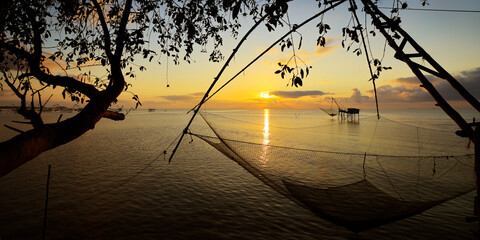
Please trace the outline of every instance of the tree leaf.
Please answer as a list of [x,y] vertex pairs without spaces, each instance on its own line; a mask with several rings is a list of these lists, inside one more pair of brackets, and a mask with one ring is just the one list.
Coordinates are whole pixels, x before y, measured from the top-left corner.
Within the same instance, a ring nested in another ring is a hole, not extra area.
[[295,77],[294,81],[295,87],[302,86],[303,86],[303,83],[301,78],[297,76],[298,77]]
[[240,10],[241,4],[241,2],[237,3],[234,7],[232,11],[232,15],[233,19],[236,19]]

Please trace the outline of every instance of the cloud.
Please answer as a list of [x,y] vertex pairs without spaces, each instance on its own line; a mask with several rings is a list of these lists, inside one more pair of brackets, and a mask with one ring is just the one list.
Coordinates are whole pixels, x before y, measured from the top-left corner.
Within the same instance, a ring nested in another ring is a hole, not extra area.
[[[377,87],[377,94],[381,100],[379,101],[386,102],[423,102],[432,101],[432,97],[423,89],[418,87],[414,88],[409,88],[403,85],[396,86],[388,85],[385,85]],[[373,90],[366,91],[372,96],[374,96]]]
[[[22,59],[17,58],[16,55],[11,54],[7,51],[5,51],[1,54],[3,54],[3,60],[1,64],[1,67],[6,67],[7,69],[16,70],[19,68],[17,67],[21,65],[26,66],[27,64],[27,62]],[[24,69],[19,69],[22,70]]]
[[270,94],[278,97],[285,98],[298,98],[306,96],[321,96],[330,93],[326,93],[322,91],[316,90],[314,91],[271,91]]
[[201,92],[196,92],[198,93],[192,93],[184,95],[175,95],[159,96],[157,97],[163,98],[169,101],[183,101],[194,100],[199,98],[205,94]]
[[[472,70],[463,71],[458,75],[454,76],[466,90],[467,89],[475,98],[480,99],[480,66]],[[446,80],[442,80],[442,82],[436,86],[439,92],[443,94],[449,100],[459,100],[463,99],[451,86]]]
[[[398,78],[390,80],[391,83],[398,84],[406,85],[410,86],[413,85],[417,87],[417,86],[421,84],[421,83],[416,76],[410,76],[412,77],[408,77]],[[432,75],[427,75],[426,78],[433,84],[439,83],[439,82],[443,80],[439,78]]]
[[[310,59],[315,56],[310,53],[310,52],[302,50],[296,50],[297,61],[302,61],[297,63],[299,64],[299,65],[312,63],[313,61],[314,63],[315,59]],[[289,66],[294,66],[294,62],[295,62],[293,58],[293,54],[289,54],[285,56],[283,57],[285,58],[281,58],[276,61],[275,65],[279,64],[277,63],[279,62],[285,65],[288,61],[289,62]],[[265,61],[263,62],[268,64],[270,62]]]
[[7,96],[11,96],[15,93],[11,90],[0,90],[0,97]]
[[191,93],[190,95],[197,97],[202,97],[206,94],[203,92],[197,92],[195,93]]
[[326,55],[330,53],[334,50],[335,50],[340,47],[339,46],[338,41],[339,41],[339,37],[327,37],[326,39],[326,43],[325,47],[318,45],[314,53],[315,53],[316,56]]
[[[417,77],[413,76],[412,77],[400,78],[390,80],[390,82],[396,84],[396,86],[386,85],[382,86],[377,89],[378,94],[384,99],[385,98],[391,101],[398,100],[413,102],[411,101],[433,101],[433,99],[427,91],[419,86],[421,84]],[[471,70],[463,71],[455,76],[454,76],[476,99],[480,98],[480,67]],[[464,100],[453,87],[445,80],[431,75],[426,75],[427,78],[441,94],[445,99],[453,101],[458,100]],[[370,89],[369,93],[374,93]]]
[[368,101],[370,98],[370,97],[362,95],[361,91],[357,88],[355,88],[354,87],[353,92],[350,98],[351,99],[355,102],[358,103],[360,103]]

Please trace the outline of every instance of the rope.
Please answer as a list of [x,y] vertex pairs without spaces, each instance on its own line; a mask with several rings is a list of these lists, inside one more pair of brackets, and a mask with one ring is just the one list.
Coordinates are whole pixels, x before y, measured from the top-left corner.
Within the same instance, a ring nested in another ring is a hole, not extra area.
[[181,134],[180,138],[172,152],[172,153],[169,158],[169,163],[170,163],[183,138],[194,119],[198,111],[201,107],[208,100],[207,98],[213,88],[233,58],[240,47],[247,38],[256,28],[265,18],[266,20],[267,15],[266,14],[260,18],[250,29],[243,37],[232,52],[231,54],[221,69],[208,89],[205,93],[202,99],[196,107],[194,107],[194,113],[191,118],[184,130]]
[[[337,125],[337,123],[330,123],[332,124],[318,125],[303,127],[286,127],[282,126],[270,125],[269,126],[274,128],[291,129],[308,129],[313,128],[324,127],[328,126]],[[254,125],[264,126],[264,123],[257,123],[248,121],[225,116],[209,112],[208,115],[213,115],[216,117],[228,119],[237,121]],[[360,118],[360,120],[369,119],[377,116],[368,116]],[[205,118],[203,119],[207,118],[207,115],[203,114],[200,114]]]
[[[242,73],[254,63],[275,46],[282,40],[287,37],[293,32],[300,28],[309,22],[324,14],[326,12],[334,8],[342,3],[346,1],[347,0],[340,0],[340,1],[332,5],[320,12],[309,18],[303,22],[297,25],[297,27],[292,29],[281,37],[278,40],[273,43],[265,50],[249,63],[242,69],[212,94],[205,99],[205,103],[207,101],[215,95],[239,75]],[[189,111],[192,111],[197,108],[200,104],[200,103],[194,107]]]
[[158,154],[154,159],[147,164],[140,170],[135,173],[135,174],[124,180],[118,184],[109,189],[102,192],[98,193],[98,195],[103,194],[105,194],[115,189],[117,189],[123,186],[131,181],[136,177],[146,170],[149,167],[156,161],[157,161],[163,153],[164,157],[164,160],[167,153],[168,148],[170,148],[180,136],[179,134],[165,149],[162,153]]
[[[398,9],[401,10],[407,10],[420,11],[424,11],[443,12],[447,12],[464,13],[480,13],[480,10],[473,10],[455,9],[432,9],[414,8],[406,8],[404,9]],[[387,9],[391,10],[396,9],[398,8],[383,7],[379,7],[378,8],[383,9]]]
[[356,13],[357,6],[356,5],[354,1],[355,0],[350,0],[351,10],[353,14],[359,30],[361,36],[362,42],[365,52],[365,54],[370,73],[372,82],[373,84],[375,99],[377,114],[377,118],[379,119],[380,117],[378,105],[377,93],[375,81],[376,77],[374,76],[369,57],[369,55],[364,36],[363,31],[360,27],[361,27],[361,24]]

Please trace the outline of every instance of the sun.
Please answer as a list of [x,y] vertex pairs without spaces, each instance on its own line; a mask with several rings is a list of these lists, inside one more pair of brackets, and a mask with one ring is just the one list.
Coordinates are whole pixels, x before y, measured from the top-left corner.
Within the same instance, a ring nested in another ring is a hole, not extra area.
[[260,92],[259,95],[260,98],[271,98],[275,97],[274,95],[270,95],[269,92],[270,91],[266,91],[264,92]]

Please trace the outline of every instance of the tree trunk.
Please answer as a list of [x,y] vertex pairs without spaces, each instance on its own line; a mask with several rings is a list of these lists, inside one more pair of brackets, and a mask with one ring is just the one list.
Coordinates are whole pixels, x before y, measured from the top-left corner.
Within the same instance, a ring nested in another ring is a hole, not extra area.
[[33,159],[43,152],[67,143],[77,138],[89,130],[94,128],[96,124],[104,115],[110,105],[120,94],[123,90],[124,84],[124,79],[119,66],[112,66],[112,69],[117,68],[112,74],[113,84],[104,91],[96,98],[91,100],[80,113],[71,118],[61,122],[53,124],[45,124],[21,134],[18,135],[11,139],[4,142],[0,143],[0,178],[29,161]]

